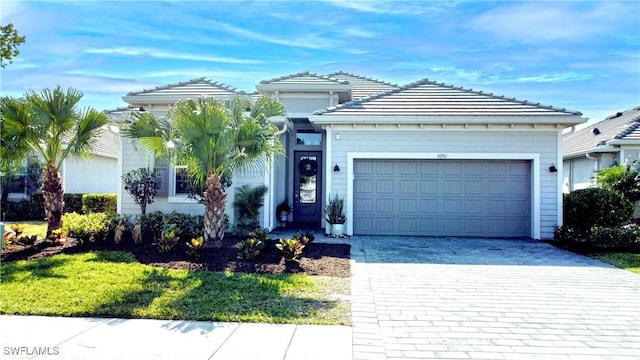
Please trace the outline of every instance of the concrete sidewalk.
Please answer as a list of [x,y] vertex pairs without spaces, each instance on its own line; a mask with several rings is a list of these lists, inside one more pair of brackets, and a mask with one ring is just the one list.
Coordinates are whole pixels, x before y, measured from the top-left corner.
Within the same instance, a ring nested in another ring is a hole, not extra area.
[[191,359],[231,360],[248,359],[280,360],[310,359],[352,359],[352,329],[346,326],[284,325],[241,323],[219,323],[204,321],[86,318],[73,318],[30,316],[0,316],[0,343],[2,348],[0,357],[12,359]]

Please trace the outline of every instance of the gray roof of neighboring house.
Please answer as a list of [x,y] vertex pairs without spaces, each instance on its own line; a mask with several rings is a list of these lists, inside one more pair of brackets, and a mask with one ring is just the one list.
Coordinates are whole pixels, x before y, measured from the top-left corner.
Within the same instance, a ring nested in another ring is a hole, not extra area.
[[598,149],[598,147],[608,147],[611,143],[620,142],[638,142],[635,144],[640,145],[640,106],[609,116],[605,119],[566,136],[563,139],[563,154],[583,153]]
[[363,99],[348,102],[321,110],[315,112],[314,115],[336,116],[387,116],[391,115],[404,116],[549,116],[583,115],[579,112],[545,105],[534,102],[506,97],[432,81],[425,79],[386,92],[377,94]]
[[117,135],[108,129],[107,124],[99,133],[96,137],[96,141],[93,146],[93,150],[97,155],[101,155],[113,157],[117,157],[118,153],[118,140]]
[[[107,124],[97,131],[95,136],[93,139],[92,150],[91,152],[98,156],[102,156],[114,158],[117,158],[118,152],[118,139],[117,135],[109,129],[110,124]],[[63,143],[65,147],[72,135],[71,133],[67,133],[63,138]]]
[[352,86],[352,99],[356,100],[365,98],[366,97],[398,88],[398,85],[362,76],[341,71],[326,75],[332,78],[348,81]]
[[206,96],[218,98],[223,98],[238,95],[245,94],[245,92],[237,90],[225,84],[209,80],[205,76],[187,81],[159,86],[152,89],[145,89],[141,91],[129,92],[123,99],[129,103],[138,103],[143,104],[146,98],[152,99],[165,98],[169,100],[181,99],[196,96]]

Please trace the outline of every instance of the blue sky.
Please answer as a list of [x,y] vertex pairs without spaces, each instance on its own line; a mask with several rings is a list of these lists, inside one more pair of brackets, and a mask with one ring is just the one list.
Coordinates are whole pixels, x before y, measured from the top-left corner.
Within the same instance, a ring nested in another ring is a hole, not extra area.
[[23,1],[3,0],[0,7],[2,25],[11,21],[26,39],[16,60],[0,72],[2,95],[19,96],[29,89],[38,90],[57,86],[74,87],[86,93],[81,105],[103,110],[127,105],[120,98],[129,92],[204,76],[251,93],[258,81],[304,71],[324,74],[341,70],[399,84],[427,79],[580,111],[593,122],[614,113],[640,105],[640,1],[365,1],[152,1]]

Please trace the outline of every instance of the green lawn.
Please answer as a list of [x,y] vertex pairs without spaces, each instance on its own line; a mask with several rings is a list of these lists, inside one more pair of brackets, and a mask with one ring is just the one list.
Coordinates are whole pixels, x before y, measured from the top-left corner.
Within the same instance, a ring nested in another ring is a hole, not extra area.
[[0,314],[77,316],[94,316],[136,318],[174,319],[307,324],[350,324],[350,302],[340,299],[348,296],[350,290],[349,279],[329,277],[309,276],[301,274],[267,275],[180,270],[157,268],[137,263],[130,253],[105,251],[71,255],[62,254],[35,260],[7,262],[0,265]]
[[25,226],[24,235],[38,235],[38,238],[44,238],[46,234],[47,226],[47,222],[41,221],[21,221],[17,222],[5,222],[5,231],[11,230],[10,225],[13,224],[20,224]]
[[595,254],[591,255],[591,257],[624,269],[632,272],[640,274],[640,254],[637,254],[621,252],[619,253],[605,253]]

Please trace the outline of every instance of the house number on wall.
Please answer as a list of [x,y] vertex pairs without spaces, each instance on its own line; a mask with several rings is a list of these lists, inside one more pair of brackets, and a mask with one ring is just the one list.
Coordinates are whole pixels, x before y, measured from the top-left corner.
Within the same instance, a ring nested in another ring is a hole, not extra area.
[[446,159],[448,154],[444,153],[441,153],[437,154],[437,159]]

